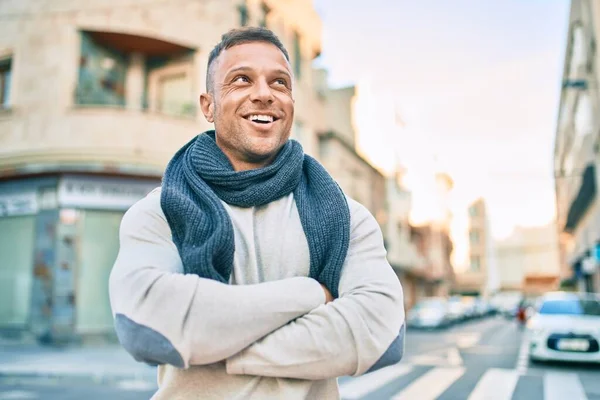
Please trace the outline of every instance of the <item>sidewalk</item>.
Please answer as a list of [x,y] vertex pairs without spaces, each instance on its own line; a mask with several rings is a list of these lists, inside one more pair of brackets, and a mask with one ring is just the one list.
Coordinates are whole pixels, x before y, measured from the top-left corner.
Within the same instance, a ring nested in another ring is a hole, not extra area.
[[107,382],[128,380],[152,383],[156,382],[156,368],[137,362],[117,344],[111,345],[106,345],[58,348],[43,346],[36,344],[7,344],[0,341],[0,377],[31,378],[53,378],[90,380],[103,383]]

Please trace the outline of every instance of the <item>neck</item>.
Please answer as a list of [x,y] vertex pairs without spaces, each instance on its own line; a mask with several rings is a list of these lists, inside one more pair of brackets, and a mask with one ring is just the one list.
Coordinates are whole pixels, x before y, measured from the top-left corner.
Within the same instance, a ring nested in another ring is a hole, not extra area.
[[272,155],[267,157],[261,157],[251,158],[237,152],[232,152],[227,149],[222,149],[223,153],[227,156],[234,170],[234,171],[238,172],[259,169],[264,167],[272,163],[276,155]]
[[234,171],[238,172],[258,169],[262,168],[270,164],[272,160],[270,160],[263,162],[253,162],[241,160],[234,159],[234,158],[227,155],[233,167]]
[[228,159],[234,170],[234,171],[238,172],[259,169],[271,164],[275,160],[277,153],[264,156],[260,156],[248,154],[220,143],[218,136],[216,136],[216,143],[217,145]]

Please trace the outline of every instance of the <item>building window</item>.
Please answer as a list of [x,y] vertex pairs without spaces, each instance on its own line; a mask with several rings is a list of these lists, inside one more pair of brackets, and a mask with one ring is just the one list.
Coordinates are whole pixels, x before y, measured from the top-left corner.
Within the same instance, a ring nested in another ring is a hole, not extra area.
[[76,95],[76,103],[83,105],[100,105],[125,106],[125,81],[127,70],[127,61],[126,57],[118,52],[99,45],[95,43],[90,35],[83,33],[81,36],[81,53],[79,67],[79,74]]
[[10,107],[11,89],[11,83],[12,61],[11,57],[6,59],[0,60],[0,109],[7,109]]
[[160,60],[147,62],[147,72],[148,90],[147,97],[148,108],[152,111],[174,116],[195,116],[197,111],[196,103],[192,100],[194,97],[192,93],[192,73],[190,69],[191,64],[183,62],[174,62],[170,63]]
[[470,259],[470,267],[472,271],[480,271],[481,267],[481,263],[480,258],[479,256],[471,256]]
[[147,110],[175,116],[194,116],[196,112],[195,99],[193,93],[193,49],[156,39],[125,34],[98,32],[82,32],[79,77],[76,92],[76,103],[82,105],[127,107],[140,110]]
[[590,44],[589,52],[589,56],[586,65],[587,71],[588,73],[592,73],[594,69],[594,61],[596,57],[596,42],[594,38],[592,38]]
[[578,138],[582,138],[586,136],[592,132],[594,123],[593,118],[593,110],[589,95],[584,92],[579,94],[577,99],[575,112],[574,113],[574,123],[575,133]]
[[565,149],[566,153],[563,164],[563,168],[568,175],[577,167],[577,161],[581,154],[580,153],[586,137],[593,132],[593,108],[588,94],[582,91],[578,96],[576,101],[574,113],[574,134],[571,140],[570,147]]
[[579,67],[586,63],[587,54],[584,31],[582,25],[579,23],[573,26],[571,40],[571,59],[570,59],[568,75],[570,79],[579,78]]
[[[26,327],[31,320],[30,311],[32,307],[32,300],[30,294],[34,283],[32,267],[36,263],[36,273],[40,270],[45,271],[43,262],[36,262],[33,249],[40,250],[35,244],[36,234],[36,215],[19,215],[15,214],[9,217],[0,218],[0,252],[2,259],[0,286],[0,324],[1,328],[20,329]],[[50,234],[44,232],[48,237],[47,241],[52,242]],[[10,194],[3,198],[10,202]],[[16,200],[18,201],[19,194],[15,193]],[[0,215],[2,215],[2,207],[0,207]]]
[[185,111],[184,109],[185,105],[179,95],[179,94],[189,88],[189,83],[185,74],[178,74],[163,76],[159,81],[159,101],[157,105],[160,112],[170,114],[177,114]]
[[238,9],[240,21],[240,26],[244,27],[248,25],[249,19],[249,15],[247,6],[245,2],[244,3],[238,6]]
[[470,238],[470,242],[473,244],[478,244],[480,239],[478,231],[470,231],[469,234]]
[[268,24],[267,23],[267,18],[270,11],[271,11],[269,7],[263,2],[261,5],[262,16],[260,21],[259,24],[262,27],[266,28]]
[[294,58],[294,72],[296,80],[300,80],[301,76],[302,68],[302,58],[300,40],[300,35],[295,31],[293,40]]
[[478,216],[478,212],[477,207],[470,207],[469,210],[469,215],[472,217],[476,217]]

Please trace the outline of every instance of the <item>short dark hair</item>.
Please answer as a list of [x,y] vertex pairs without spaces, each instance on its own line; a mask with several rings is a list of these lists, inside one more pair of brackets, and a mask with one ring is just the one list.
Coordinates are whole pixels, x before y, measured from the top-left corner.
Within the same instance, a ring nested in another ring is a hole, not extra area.
[[209,55],[207,66],[206,81],[206,87],[207,91],[212,90],[213,82],[213,72],[211,68],[218,56],[225,50],[238,45],[255,42],[264,42],[272,44],[278,48],[283,54],[288,62],[290,61],[289,53],[288,52],[280,40],[271,30],[261,27],[245,27],[243,28],[233,29],[222,35],[221,40],[213,49]]

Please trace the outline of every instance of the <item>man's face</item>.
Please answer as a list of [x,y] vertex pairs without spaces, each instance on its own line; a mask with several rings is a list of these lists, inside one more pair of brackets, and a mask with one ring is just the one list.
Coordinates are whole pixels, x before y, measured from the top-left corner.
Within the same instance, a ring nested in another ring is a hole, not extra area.
[[292,74],[290,66],[282,52],[273,44],[262,42],[253,42],[234,46],[222,52],[214,62],[212,76],[213,84],[211,93],[201,95],[201,108],[209,123],[214,121],[217,143],[228,157],[236,170],[244,170],[258,168],[270,163],[289,138],[294,115],[294,100],[292,94]]

